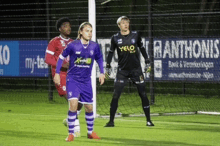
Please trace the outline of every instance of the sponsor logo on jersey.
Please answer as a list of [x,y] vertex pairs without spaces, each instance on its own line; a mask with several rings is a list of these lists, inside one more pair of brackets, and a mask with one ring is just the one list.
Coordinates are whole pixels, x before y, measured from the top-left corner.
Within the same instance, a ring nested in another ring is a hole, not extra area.
[[135,39],[131,39],[131,43],[134,44],[135,44]]
[[90,50],[90,54],[91,56],[95,53],[94,52],[93,50]]
[[78,57],[74,63],[77,65],[90,65],[92,62],[92,58],[86,58]]
[[81,52],[80,51],[76,51],[76,54],[81,54]]
[[66,45],[64,41],[62,40],[60,40],[62,47],[65,47]]
[[133,45],[129,45],[131,46],[122,46],[118,48],[122,51],[121,52],[125,51],[126,53],[127,51],[131,53],[135,53],[136,51],[135,46]]
[[118,44],[122,44],[122,39],[118,39]]

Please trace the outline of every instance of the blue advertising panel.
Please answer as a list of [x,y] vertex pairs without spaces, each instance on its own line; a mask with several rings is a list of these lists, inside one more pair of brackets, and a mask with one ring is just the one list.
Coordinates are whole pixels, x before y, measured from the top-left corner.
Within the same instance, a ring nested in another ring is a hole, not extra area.
[[6,77],[11,76],[19,76],[19,42],[17,41],[0,41],[0,77],[2,76]]
[[[153,44],[154,48],[154,74],[155,80],[160,80],[189,81],[220,81],[220,70],[219,66],[220,62],[220,38],[193,38],[191,39],[155,39]],[[146,47],[148,52],[149,40],[146,39]],[[149,73],[146,78],[149,80]]]
[[48,66],[44,61],[45,55],[45,51],[47,47],[48,43],[46,40],[43,40],[39,41],[19,41],[20,59],[20,76],[25,77],[47,77],[48,75]]

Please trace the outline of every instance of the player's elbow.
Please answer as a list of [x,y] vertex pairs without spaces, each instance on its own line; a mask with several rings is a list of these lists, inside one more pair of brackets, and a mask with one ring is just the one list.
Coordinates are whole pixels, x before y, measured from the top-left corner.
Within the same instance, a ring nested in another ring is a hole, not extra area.
[[46,56],[45,59],[45,63],[47,63],[49,65],[53,65],[53,59],[52,59],[48,56]]
[[46,62],[49,66],[50,64],[50,62],[48,56],[45,56],[45,64]]

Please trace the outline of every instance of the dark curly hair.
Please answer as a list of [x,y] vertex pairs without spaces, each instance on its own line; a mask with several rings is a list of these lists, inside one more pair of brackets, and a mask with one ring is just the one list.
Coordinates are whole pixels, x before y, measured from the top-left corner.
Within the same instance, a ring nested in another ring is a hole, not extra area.
[[56,26],[56,30],[59,31],[59,29],[64,22],[68,22],[71,23],[69,18],[67,17],[63,17],[61,18],[56,21],[56,25],[54,26]]

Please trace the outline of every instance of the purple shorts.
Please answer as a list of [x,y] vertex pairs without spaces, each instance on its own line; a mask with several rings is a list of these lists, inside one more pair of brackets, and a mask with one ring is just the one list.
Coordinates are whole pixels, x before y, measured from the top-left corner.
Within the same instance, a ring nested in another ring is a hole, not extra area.
[[92,104],[93,102],[93,95],[91,81],[83,82],[84,83],[76,81],[71,78],[68,78],[66,84],[67,90],[67,94],[68,100],[74,99],[78,99],[78,103],[79,102],[83,104]]

